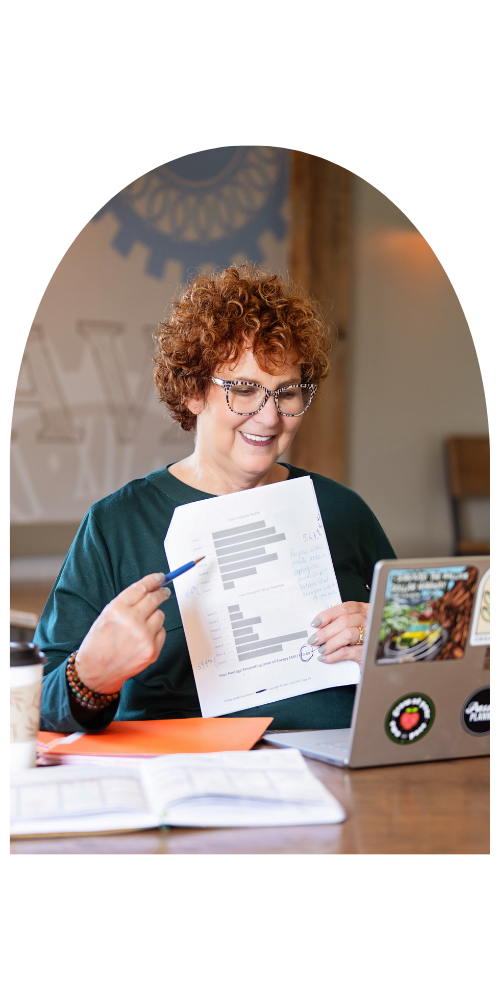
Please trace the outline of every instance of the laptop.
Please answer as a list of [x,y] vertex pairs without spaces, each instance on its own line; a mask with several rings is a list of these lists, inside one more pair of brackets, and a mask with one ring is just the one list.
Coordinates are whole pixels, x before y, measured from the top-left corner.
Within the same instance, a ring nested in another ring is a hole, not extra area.
[[380,561],[375,566],[371,590],[368,623],[361,666],[361,679],[356,692],[351,728],[281,733],[266,732],[263,738],[273,746],[298,748],[305,756],[338,766],[354,768],[489,755],[490,709],[489,649],[490,635],[490,582],[489,557],[463,556]]

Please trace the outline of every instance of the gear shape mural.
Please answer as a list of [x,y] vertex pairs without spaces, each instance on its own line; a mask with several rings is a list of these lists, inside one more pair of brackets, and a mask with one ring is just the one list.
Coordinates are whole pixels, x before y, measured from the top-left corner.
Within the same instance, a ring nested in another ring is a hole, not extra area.
[[149,248],[146,273],[159,279],[163,277],[166,262],[170,259],[180,260],[184,267],[200,267],[210,259],[224,266],[233,262],[235,255],[243,253],[247,260],[258,261],[261,255],[258,239],[264,231],[271,229],[277,239],[284,238],[286,226],[280,212],[287,193],[287,150],[271,147],[244,146],[240,147],[223,147],[192,154],[164,164],[135,181],[109,201],[96,215],[94,222],[110,211],[121,223],[113,241],[114,250],[126,257],[137,242]]

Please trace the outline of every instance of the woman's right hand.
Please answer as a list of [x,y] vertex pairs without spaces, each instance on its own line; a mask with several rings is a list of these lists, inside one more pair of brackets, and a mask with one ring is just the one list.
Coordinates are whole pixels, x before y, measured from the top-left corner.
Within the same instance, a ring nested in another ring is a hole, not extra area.
[[90,629],[82,643],[76,657],[75,666],[81,681],[89,688],[96,692],[109,694],[120,690],[126,680],[143,670],[157,659],[164,644],[166,633],[163,627],[164,615],[158,606],[170,597],[170,589],[160,587],[164,577],[164,573],[153,573],[144,577],[121,592],[105,607]]

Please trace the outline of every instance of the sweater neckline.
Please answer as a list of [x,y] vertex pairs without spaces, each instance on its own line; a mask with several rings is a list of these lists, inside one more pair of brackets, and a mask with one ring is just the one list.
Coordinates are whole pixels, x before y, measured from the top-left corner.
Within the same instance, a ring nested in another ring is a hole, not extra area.
[[[199,490],[184,483],[169,472],[169,465],[148,474],[145,478],[149,481],[178,504],[185,504],[204,499],[211,499],[215,496]],[[286,463],[277,463],[284,466],[289,469],[289,476],[285,482],[296,477],[303,472]]]

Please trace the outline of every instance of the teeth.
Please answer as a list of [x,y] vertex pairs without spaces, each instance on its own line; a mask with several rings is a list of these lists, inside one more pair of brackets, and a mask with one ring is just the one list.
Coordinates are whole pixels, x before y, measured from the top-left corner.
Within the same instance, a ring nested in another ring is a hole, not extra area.
[[246,432],[241,432],[245,435],[244,436],[252,440],[259,441],[266,441],[271,440],[273,436],[267,436],[267,437],[256,435],[250,434]]

